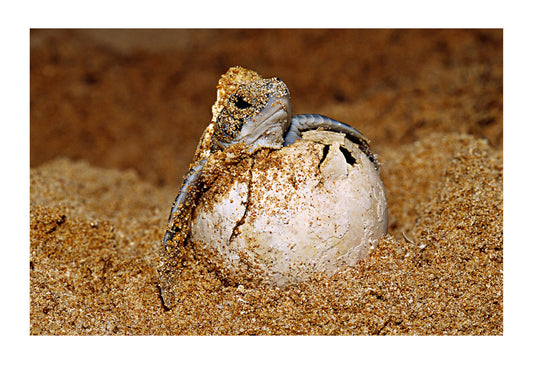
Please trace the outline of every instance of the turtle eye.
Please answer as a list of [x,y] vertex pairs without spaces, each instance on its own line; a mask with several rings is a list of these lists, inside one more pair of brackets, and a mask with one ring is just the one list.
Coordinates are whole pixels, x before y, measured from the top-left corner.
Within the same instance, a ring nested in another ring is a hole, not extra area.
[[246,101],[243,97],[239,95],[240,96],[236,96],[235,105],[238,109],[245,109],[253,106],[252,105],[252,104]]

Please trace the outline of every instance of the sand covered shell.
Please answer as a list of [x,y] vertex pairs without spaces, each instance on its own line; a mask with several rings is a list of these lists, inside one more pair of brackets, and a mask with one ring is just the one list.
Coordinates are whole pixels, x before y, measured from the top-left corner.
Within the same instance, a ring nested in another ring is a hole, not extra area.
[[193,215],[190,240],[198,247],[214,253],[220,267],[228,277],[237,276],[243,271],[250,271],[268,282],[282,286],[307,279],[314,272],[323,272],[330,275],[366,257],[371,249],[387,231],[387,203],[383,184],[375,166],[361,150],[341,133],[322,131],[310,131],[303,134],[303,139],[279,150],[261,150],[251,156],[239,157],[239,153],[231,149],[214,154],[203,170],[207,184]]

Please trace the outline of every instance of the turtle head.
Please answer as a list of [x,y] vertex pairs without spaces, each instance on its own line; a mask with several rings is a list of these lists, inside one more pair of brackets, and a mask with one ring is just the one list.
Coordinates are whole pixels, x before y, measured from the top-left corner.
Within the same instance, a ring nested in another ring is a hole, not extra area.
[[235,92],[230,95],[225,102],[222,110],[217,118],[215,125],[212,150],[220,150],[237,143],[244,143],[253,152],[260,148],[267,148],[278,149],[282,147],[284,142],[284,136],[290,126],[291,118],[291,105],[289,91],[284,82],[277,78],[261,79],[245,84],[240,85]]

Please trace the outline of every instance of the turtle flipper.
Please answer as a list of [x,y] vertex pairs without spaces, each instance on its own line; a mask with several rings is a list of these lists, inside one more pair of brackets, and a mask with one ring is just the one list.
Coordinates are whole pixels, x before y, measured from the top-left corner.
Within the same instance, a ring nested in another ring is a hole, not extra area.
[[319,114],[300,114],[293,116],[292,115],[290,127],[285,136],[284,147],[292,144],[297,140],[302,138],[301,134],[306,131],[320,129],[337,132],[345,134],[347,138],[358,145],[360,149],[364,152],[373,163],[377,166],[377,162],[368,145],[369,142],[358,130],[347,124]]
[[200,194],[199,182],[207,159],[201,159],[193,164],[190,168],[184,180],[179,193],[175,200],[169,216],[168,224],[162,242],[162,249],[160,255],[159,278],[162,298],[166,307],[170,308],[176,305],[179,292],[179,275],[180,267],[183,255],[182,251],[190,232],[190,226],[193,209]]
[[167,228],[162,242],[164,247],[166,246],[168,241],[172,239],[181,231],[182,234],[185,229],[188,233],[188,224],[184,224],[187,216],[190,217],[190,213],[194,207],[199,191],[197,186],[207,159],[202,159],[191,166],[184,180],[179,193],[175,200],[169,216]]

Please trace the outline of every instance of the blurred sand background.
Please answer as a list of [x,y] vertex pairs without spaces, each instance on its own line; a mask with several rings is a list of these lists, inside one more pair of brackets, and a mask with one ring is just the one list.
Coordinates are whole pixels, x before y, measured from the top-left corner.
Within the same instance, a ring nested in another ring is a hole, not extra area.
[[[30,36],[30,157],[31,163],[30,192],[30,334],[232,334],[454,335],[459,334],[499,335],[503,334],[503,32],[499,30],[32,30]],[[160,244],[169,211],[202,132],[209,122],[219,76],[234,64],[250,68],[266,77],[279,76],[290,88],[294,113],[321,113],[353,125],[372,141],[371,148],[378,154],[389,203],[389,234],[371,256],[354,269],[330,279],[321,278],[285,289],[256,286],[226,286],[214,272],[194,262],[184,270],[185,290],[180,306],[168,312],[159,298],[156,269]]]

